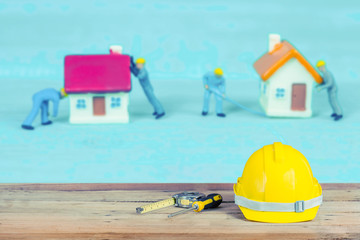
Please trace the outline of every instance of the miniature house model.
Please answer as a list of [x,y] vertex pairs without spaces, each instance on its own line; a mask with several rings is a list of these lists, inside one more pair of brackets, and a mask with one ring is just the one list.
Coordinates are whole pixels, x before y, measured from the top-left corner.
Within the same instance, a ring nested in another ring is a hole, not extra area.
[[277,117],[311,117],[312,113],[311,107],[313,82],[322,83],[322,78],[308,61],[287,41],[280,41],[280,36],[275,34],[270,34],[269,41],[269,51],[257,60],[254,64],[254,68],[261,78],[260,91],[260,103],[267,115]]
[[70,103],[70,123],[129,123],[128,105],[129,101],[128,93],[131,89],[130,61],[130,57],[126,55],[115,54],[113,55],[71,55],[65,57],[65,90],[69,97]]

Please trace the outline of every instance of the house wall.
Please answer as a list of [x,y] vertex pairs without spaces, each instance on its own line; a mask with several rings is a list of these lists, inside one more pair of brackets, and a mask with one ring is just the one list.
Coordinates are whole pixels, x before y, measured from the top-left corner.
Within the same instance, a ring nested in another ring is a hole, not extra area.
[[264,110],[264,111],[266,110],[268,105],[269,91],[269,81],[263,81],[261,78],[260,81],[260,97],[259,102],[260,100],[260,104]]
[[[129,117],[128,110],[129,98],[128,93],[121,92],[119,93],[93,94],[69,94],[70,106],[70,117],[69,122],[75,124],[98,123],[129,123]],[[99,116],[93,116],[93,97],[105,97],[105,115]]]
[[[311,117],[312,113],[311,105],[312,97],[312,88],[314,80],[312,76],[303,66],[297,59],[294,58],[289,60],[286,64],[273,74],[266,82],[269,82],[267,92],[268,90],[267,96],[266,94],[267,104],[264,108],[266,113],[268,116],[289,117]],[[306,96],[305,111],[295,111],[291,110],[292,96],[292,84],[306,84]]]

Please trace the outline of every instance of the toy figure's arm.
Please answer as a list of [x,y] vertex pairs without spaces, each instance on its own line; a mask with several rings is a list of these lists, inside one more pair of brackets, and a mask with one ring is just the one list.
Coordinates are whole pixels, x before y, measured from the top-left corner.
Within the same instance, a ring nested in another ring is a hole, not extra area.
[[130,66],[132,67],[136,66],[136,65],[134,61],[133,56],[130,56]]
[[133,75],[137,77],[138,73],[139,73],[139,69],[137,68],[132,55],[131,57],[130,55],[130,70]]
[[221,93],[225,94],[226,85],[225,84],[225,80],[223,77],[223,80],[219,88],[221,92]]
[[138,71],[137,77],[140,79],[144,79],[146,76],[146,71],[143,69],[139,70]]
[[327,88],[331,87],[334,83],[333,77],[328,75],[324,75],[323,78],[323,84],[317,86],[317,89],[320,91]]
[[138,77],[139,71],[139,69],[135,66],[130,66],[130,70],[133,75],[137,77]]
[[208,89],[209,88],[208,83],[208,79],[207,75],[204,75],[203,78],[203,82],[205,89]]

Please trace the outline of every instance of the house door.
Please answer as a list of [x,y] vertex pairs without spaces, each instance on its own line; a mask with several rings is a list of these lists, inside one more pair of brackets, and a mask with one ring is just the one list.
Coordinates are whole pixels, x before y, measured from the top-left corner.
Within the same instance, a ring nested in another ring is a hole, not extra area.
[[292,87],[292,97],[291,110],[300,111],[305,111],[306,97],[306,84],[293,84]]
[[93,115],[96,116],[100,116],[105,115],[105,98],[103,97],[93,97]]

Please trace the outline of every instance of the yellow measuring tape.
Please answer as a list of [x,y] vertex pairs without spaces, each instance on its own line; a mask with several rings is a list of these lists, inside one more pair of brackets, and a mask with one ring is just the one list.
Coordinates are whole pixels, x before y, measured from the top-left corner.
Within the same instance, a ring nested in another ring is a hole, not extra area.
[[173,206],[185,208],[191,208],[193,203],[194,202],[198,199],[206,196],[202,193],[196,192],[188,192],[186,191],[173,195],[172,198],[167,199],[152,203],[136,208],[136,212],[139,214],[143,214],[152,211],[162,208],[170,206]]
[[152,203],[136,208],[136,212],[142,214],[159,209],[170,206],[172,206],[176,203],[176,199],[174,198],[170,198],[168,199],[167,199],[153,203]]

